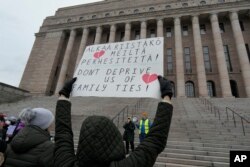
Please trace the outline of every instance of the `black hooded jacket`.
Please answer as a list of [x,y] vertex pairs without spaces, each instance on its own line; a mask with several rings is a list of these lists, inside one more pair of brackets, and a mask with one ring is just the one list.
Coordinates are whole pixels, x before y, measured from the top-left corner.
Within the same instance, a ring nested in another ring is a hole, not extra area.
[[77,153],[76,156],[74,151],[73,134],[71,124],[71,103],[66,100],[60,100],[57,102],[56,113],[55,155],[54,166],[57,167],[152,167],[156,160],[158,154],[162,152],[166,145],[167,139],[171,121],[173,108],[172,105],[164,102],[159,103],[154,122],[145,140],[126,158],[124,146],[121,134],[111,120],[105,117],[99,116],[93,116],[86,119],[83,123],[81,128]]
[[8,146],[5,155],[5,160],[4,167],[53,167],[53,156],[54,144],[50,141],[50,137],[49,133],[36,126],[26,126],[14,137],[12,141]]

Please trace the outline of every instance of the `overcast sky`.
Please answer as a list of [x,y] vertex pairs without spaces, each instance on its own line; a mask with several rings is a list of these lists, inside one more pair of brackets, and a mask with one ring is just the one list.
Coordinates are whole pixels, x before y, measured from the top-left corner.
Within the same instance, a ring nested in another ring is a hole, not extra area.
[[48,16],[54,15],[57,9],[61,7],[71,6],[81,4],[99,1],[101,0],[38,0],[7,0],[5,1],[1,1],[0,6],[0,59],[0,82],[4,83],[18,87],[26,64],[34,42],[35,38],[34,34],[38,32],[39,28],[42,24],[43,20]]

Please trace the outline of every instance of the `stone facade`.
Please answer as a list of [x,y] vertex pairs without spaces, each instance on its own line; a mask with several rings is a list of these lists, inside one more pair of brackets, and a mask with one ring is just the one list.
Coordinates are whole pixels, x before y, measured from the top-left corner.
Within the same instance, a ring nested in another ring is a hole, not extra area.
[[[1,93],[0,100],[0,105],[4,103],[12,103],[17,101],[20,100],[24,99],[30,96],[30,93],[28,91],[20,89],[16,87],[14,87],[10,85],[5,84],[0,82],[0,95]],[[1,112],[5,112],[5,110],[1,108]]]
[[28,90],[35,94],[52,95],[58,92],[65,80],[72,77],[73,72],[81,57],[86,46],[94,44],[125,41],[143,38],[148,38],[157,36],[164,37],[165,41],[164,52],[164,66],[165,76],[173,83],[175,90],[175,96],[180,97],[205,97],[209,96],[220,97],[250,97],[250,29],[250,0],[244,0],[142,0],[107,0],[105,1],[69,7],[57,9],[55,16],[46,17],[38,33],[20,84],[20,88]]

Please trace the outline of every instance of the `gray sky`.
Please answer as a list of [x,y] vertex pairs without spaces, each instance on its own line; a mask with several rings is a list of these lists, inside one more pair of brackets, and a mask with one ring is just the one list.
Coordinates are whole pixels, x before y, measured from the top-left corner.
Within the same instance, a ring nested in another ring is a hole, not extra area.
[[7,0],[1,2],[0,9],[0,60],[0,82],[15,86],[19,86],[20,81],[26,64],[34,42],[35,38],[34,33],[38,32],[39,28],[42,24],[43,20],[48,16],[54,15],[56,10],[61,7],[71,6],[81,4],[99,1],[101,0],[42,0],[38,1],[34,0]]

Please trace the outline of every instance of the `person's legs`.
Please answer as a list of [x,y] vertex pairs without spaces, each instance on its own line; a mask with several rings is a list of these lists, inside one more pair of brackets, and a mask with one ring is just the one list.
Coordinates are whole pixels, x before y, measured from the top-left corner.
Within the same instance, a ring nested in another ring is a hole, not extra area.
[[130,153],[129,152],[129,141],[126,140],[126,154]]
[[145,139],[146,135],[145,133],[141,133],[140,136],[140,143]]
[[134,141],[130,141],[131,149],[133,152],[134,150]]

